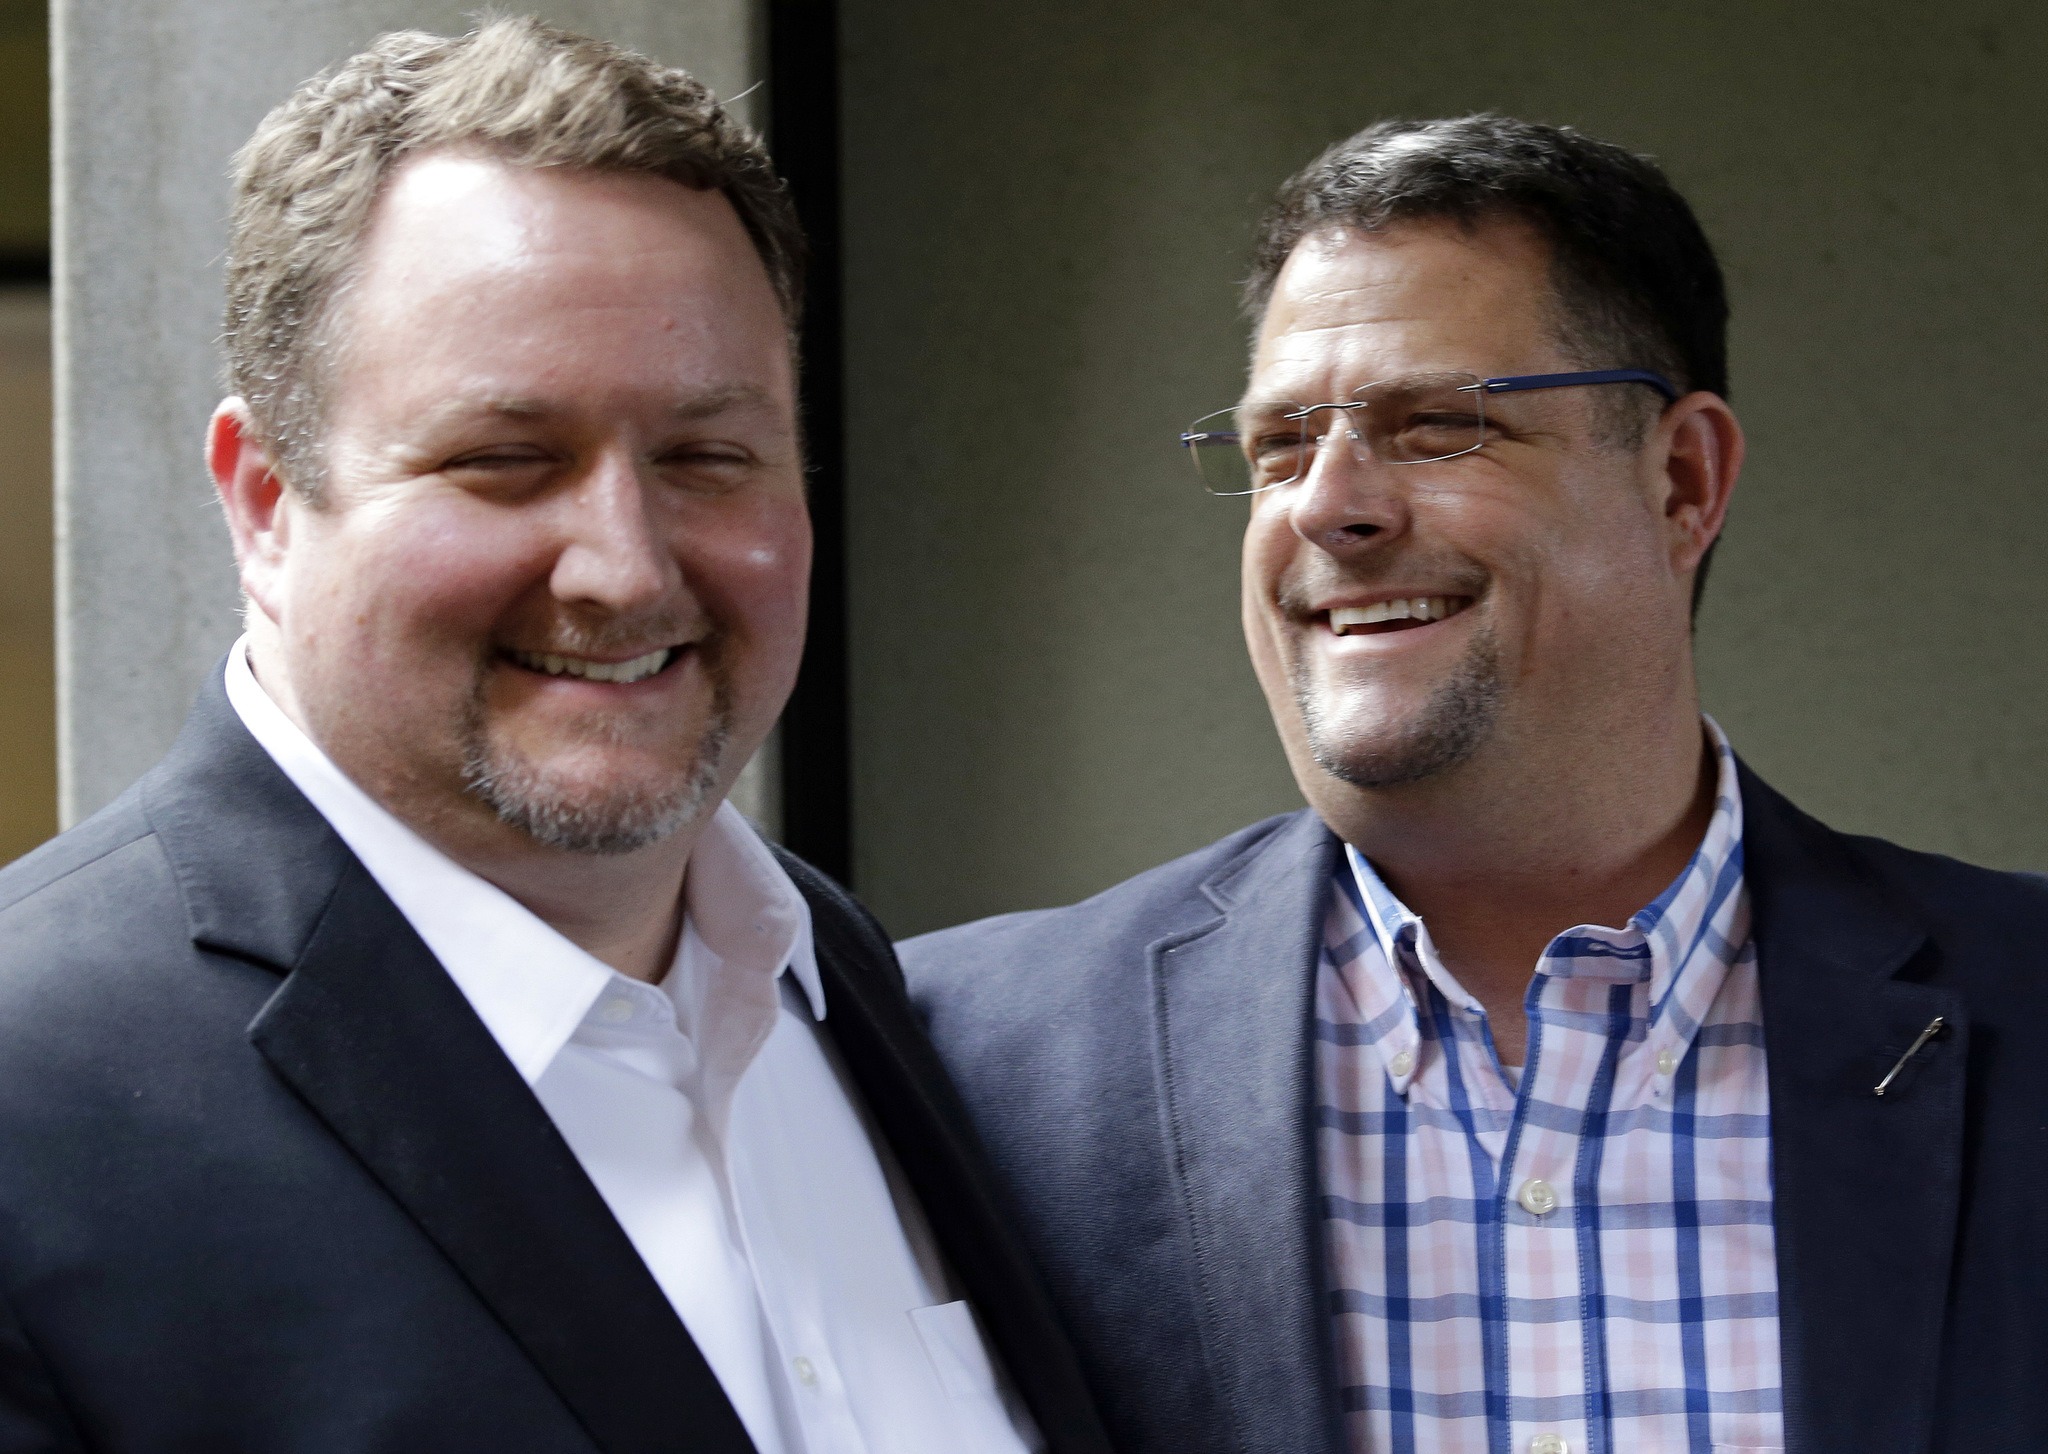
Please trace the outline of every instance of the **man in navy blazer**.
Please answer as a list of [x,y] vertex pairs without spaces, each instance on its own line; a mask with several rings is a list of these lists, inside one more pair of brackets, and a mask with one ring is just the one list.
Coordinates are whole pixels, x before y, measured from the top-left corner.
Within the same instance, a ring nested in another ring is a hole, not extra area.
[[886,937],[841,888],[763,840],[726,797],[784,705],[801,655],[811,546],[795,385],[803,237],[759,140],[685,72],[524,17],[487,17],[462,38],[398,31],[296,89],[239,156],[227,264],[229,397],[213,414],[206,451],[236,552],[247,623],[166,759],[105,810],[0,873],[0,1454],[1109,1454],[1083,1378],[910,1003]]
[[1500,1454],[1787,1448],[1807,1454],[2048,1449],[2048,1089],[2026,1049],[2048,1018],[2048,884],[1835,833],[1744,768],[1697,700],[1690,620],[1742,461],[1743,435],[1727,401],[1724,285],[1687,204],[1648,161],[1568,131],[1485,116],[1376,126],[1334,147],[1286,185],[1262,227],[1248,297],[1256,335],[1245,397],[1183,435],[1209,489],[1248,498],[1241,599],[1249,653],[1309,810],[1258,824],[1076,906],[971,923],[903,946],[912,992],[1021,1213],[1119,1447],[1133,1454],[1482,1450]]

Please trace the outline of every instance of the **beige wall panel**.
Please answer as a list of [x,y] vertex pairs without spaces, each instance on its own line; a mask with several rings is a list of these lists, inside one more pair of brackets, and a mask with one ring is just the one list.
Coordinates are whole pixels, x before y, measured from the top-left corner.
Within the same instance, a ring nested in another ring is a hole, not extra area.
[[0,438],[9,445],[0,458],[0,681],[7,685],[0,693],[0,864],[32,848],[55,828],[56,784],[51,746],[55,706],[51,588],[50,311],[47,289],[19,287],[0,289]]
[[1727,265],[1735,306],[1734,391],[1753,449],[1701,626],[1706,700],[1754,765],[1830,822],[1995,864],[2048,869],[2048,491],[2039,436],[2048,408],[2048,107],[2048,11],[2018,4],[1413,6],[1306,0],[1275,7],[1192,0],[965,7],[930,0],[847,0],[845,96],[857,869],[860,888],[898,932],[1080,896],[1297,801],[1242,654],[1234,587],[1239,508],[1192,489],[1171,441],[1187,418],[1232,401],[1242,379],[1243,329],[1233,309],[1255,215],[1278,182],[1327,143],[1381,117],[1496,109],[1576,126],[1658,155],[1697,206]]

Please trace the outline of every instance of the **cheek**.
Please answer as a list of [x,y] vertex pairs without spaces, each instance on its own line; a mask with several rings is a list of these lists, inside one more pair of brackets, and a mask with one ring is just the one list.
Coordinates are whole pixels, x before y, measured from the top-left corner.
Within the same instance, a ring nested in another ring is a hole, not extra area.
[[1241,577],[1244,609],[1248,626],[1254,617],[1271,611],[1291,563],[1309,548],[1292,527],[1288,513],[1274,495],[1252,497],[1241,550]]
[[1274,508],[1262,513],[1255,497],[1242,545],[1240,604],[1242,628],[1254,673],[1275,711],[1291,710],[1292,695],[1279,636],[1289,629],[1276,602],[1287,570],[1298,551],[1308,549],[1289,525],[1285,512]]
[[1557,650],[1593,657],[1662,623],[1662,539],[1635,496],[1618,489],[1587,491],[1584,498],[1550,502],[1549,508],[1507,501],[1474,513],[1461,535],[1488,567],[1505,608],[1497,625],[1510,636],[1522,635],[1530,653]]
[[1556,576],[1587,592],[1607,598],[1627,597],[1664,571],[1665,547],[1659,523],[1639,493],[1611,483],[1604,488],[1590,489],[1570,512],[1548,522],[1537,539]]
[[761,651],[785,644],[792,655],[799,652],[807,607],[813,539],[807,511],[800,497],[778,495],[734,503],[714,520],[701,520],[683,528],[679,553],[690,586],[725,626],[751,639]]
[[470,657],[516,601],[547,577],[547,556],[520,532],[472,511],[375,511],[364,508],[310,559],[297,634],[342,638],[366,659],[416,653],[423,643],[453,644]]

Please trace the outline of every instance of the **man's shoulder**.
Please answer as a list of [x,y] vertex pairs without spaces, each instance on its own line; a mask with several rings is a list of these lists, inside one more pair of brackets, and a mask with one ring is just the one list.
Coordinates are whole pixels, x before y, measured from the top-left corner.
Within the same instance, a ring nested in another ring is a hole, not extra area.
[[1847,843],[1885,887],[1912,905],[1937,930],[1952,928],[2020,941],[2037,949],[2048,946],[2048,875],[1986,867],[1941,854],[1913,849],[1878,837],[1843,835]]
[[[134,792],[0,871],[0,1081],[89,1070],[96,1064],[153,1052],[178,1036],[173,1024],[212,1023],[219,1010],[206,975],[193,976],[201,961],[177,873]],[[231,995],[237,1032],[260,1003],[244,985]],[[269,976],[252,968],[228,977],[259,984]]]
[[77,996],[65,990],[65,981],[94,981],[119,972],[150,939],[184,927],[184,917],[171,870],[136,796],[133,792],[0,871],[0,1028],[17,1022],[28,1000]]
[[150,836],[151,829],[141,805],[139,791],[132,789],[81,823],[51,839],[0,869],[0,917],[5,915],[17,905],[81,876],[87,885],[126,871],[121,851]]
[[[1745,767],[1743,776],[1746,815],[1745,844],[1752,891],[1770,894],[1778,887],[1773,878],[1846,875],[1873,888],[1884,901],[1915,918],[1939,936],[1947,928],[2025,935],[2037,940],[2048,928],[2048,875],[1992,868],[1870,836],[1842,832],[1808,815]],[[1868,897],[1849,901],[1868,904]]]
[[[2,1162],[18,1177],[29,1163],[60,1167],[66,1146],[175,1103],[181,1091],[218,1068],[223,1053],[244,1048],[246,1027],[276,986],[276,975],[252,965],[204,953],[195,944],[177,873],[133,799],[124,800],[0,872],[0,1140],[8,1143]],[[147,1089],[169,1098],[151,1101]]]
[[1852,952],[1852,945],[1882,956],[1921,946],[1910,976],[1962,993],[1974,1020],[2031,1028],[2048,1009],[2048,916],[2048,879],[2038,874],[1989,868],[1871,836],[1849,834],[1822,824],[1745,771],[1745,874],[1754,911],[1758,953],[1767,970],[1775,955],[1800,945],[1827,955]]
[[955,982],[983,982],[1058,974],[1088,978],[1104,963],[1142,963],[1148,946],[1179,930],[1212,921],[1223,909],[1209,891],[1229,880],[1243,865],[1290,834],[1326,832],[1308,809],[1257,822],[1185,856],[1160,865],[1073,905],[994,916],[912,938],[897,946],[914,998],[922,999]]

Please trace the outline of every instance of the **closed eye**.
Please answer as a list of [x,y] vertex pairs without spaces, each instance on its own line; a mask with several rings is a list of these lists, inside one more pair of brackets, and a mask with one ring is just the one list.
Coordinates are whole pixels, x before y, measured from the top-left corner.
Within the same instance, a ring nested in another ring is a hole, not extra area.
[[1407,427],[1444,428],[1460,428],[1471,429],[1479,427],[1481,420],[1477,413],[1456,411],[1435,411],[1412,414],[1405,423]]
[[667,450],[656,457],[653,463],[663,476],[690,490],[720,493],[742,486],[758,472],[761,462],[753,451],[741,445],[726,443],[694,443]]
[[1252,437],[1248,446],[1248,453],[1254,458],[1269,457],[1277,453],[1298,452],[1303,446],[1303,433],[1299,424],[1259,434]]
[[550,462],[551,456],[537,448],[522,446],[503,446],[470,452],[450,461],[444,468],[449,471],[472,470],[484,471],[526,468]]

